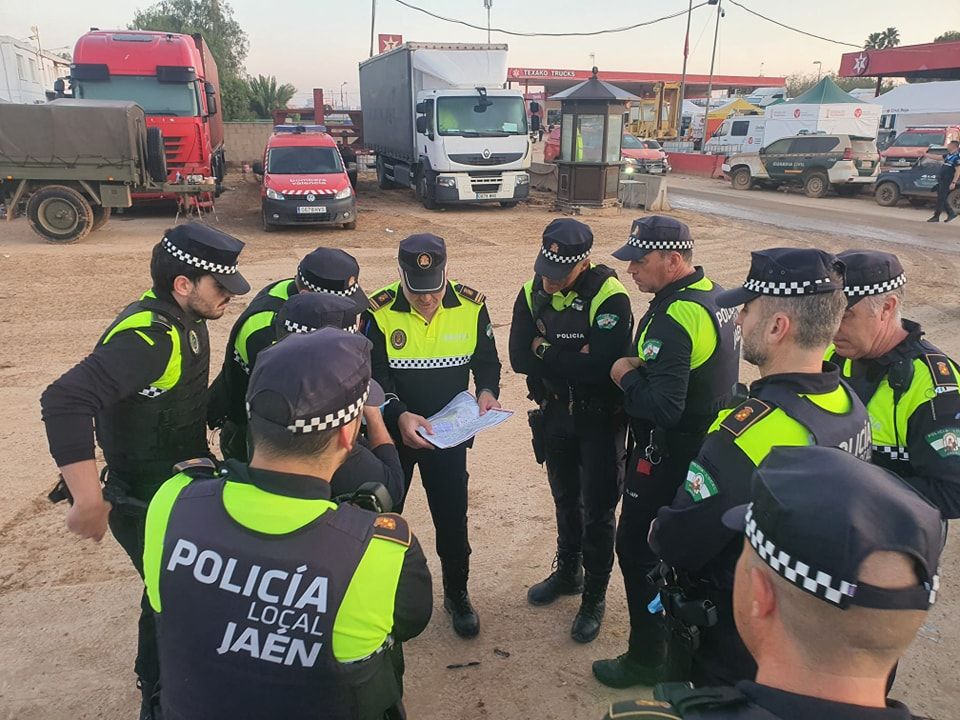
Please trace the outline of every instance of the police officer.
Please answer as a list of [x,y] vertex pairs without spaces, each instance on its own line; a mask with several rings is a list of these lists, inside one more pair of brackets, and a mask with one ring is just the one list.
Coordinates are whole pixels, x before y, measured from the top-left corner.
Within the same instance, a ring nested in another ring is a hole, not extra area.
[[[102,539],[108,523],[112,532],[142,575],[143,515],[105,501],[94,458],[94,428],[106,462],[107,494],[114,498],[125,496],[140,504],[148,501],[168,476],[172,465],[186,458],[209,456],[205,427],[209,362],[209,342],[206,321],[221,317],[231,297],[249,292],[249,284],[238,271],[237,260],[244,243],[208,225],[186,223],[167,230],[152,252],[150,268],[152,288],[121,312],[101,337],[92,353],[46,389],[40,401],[50,449],[74,501],[67,515],[67,528],[84,538]],[[153,613],[144,595],[141,604],[136,671],[144,700],[142,712],[146,712],[158,675]]]
[[949,222],[955,219],[957,215],[948,204],[947,199],[949,194],[956,189],[960,180],[960,142],[954,140],[947,143],[947,153],[944,157],[938,175],[937,200],[933,216],[927,222],[939,222],[941,213],[946,211],[947,217],[945,222]]
[[[362,420],[365,433],[360,435],[349,455],[330,480],[331,494],[334,498],[354,492],[367,482],[380,482],[392,498],[392,508],[401,505],[404,494],[404,475],[397,449],[384,422],[381,407],[368,400],[363,409]],[[286,301],[275,316],[274,325],[278,341],[291,334],[305,334],[324,327],[336,327],[352,333],[358,332],[360,316],[356,303],[352,298],[326,293],[307,292],[298,294]]]
[[654,682],[666,655],[668,634],[660,616],[649,613],[647,607],[657,594],[657,587],[646,578],[658,561],[646,543],[649,526],[661,506],[670,504],[700,446],[705,433],[720,409],[728,406],[739,372],[739,335],[736,331],[736,311],[718,308],[715,297],[723,289],[704,275],[703,268],[693,266],[693,240],[686,224],[665,216],[650,216],[634,221],[627,243],[613,254],[617,259],[629,262],[628,271],[641,291],[655,293],[646,312],[638,323],[635,341],[636,354],[616,361],[610,377],[623,389],[625,408],[630,421],[633,449],[626,468],[625,488],[617,533],[616,549],[623,575],[631,621],[628,651],[616,659],[595,661],[592,672],[604,684],[615,687]]
[[431,234],[415,234],[401,241],[398,258],[401,280],[382,289],[370,298],[371,309],[362,324],[373,345],[373,376],[395,398],[384,409],[385,422],[398,441],[408,491],[415,466],[419,468],[436,532],[436,549],[442,564],[445,609],[451,614],[454,631],[461,637],[474,637],[479,631],[479,617],[472,606],[467,589],[470,549],[467,530],[467,449],[473,445],[471,440],[453,448],[437,449],[418,434],[418,427],[433,432],[428,417],[439,411],[459,393],[467,390],[472,370],[480,414],[500,406],[498,401],[501,366],[483,293],[446,278],[447,251],[443,239]]
[[158,492],[149,508],[144,556],[146,592],[157,615],[162,682],[161,701],[164,720],[267,718],[303,719],[320,717],[343,719],[402,717],[402,659],[397,644],[418,635],[427,626],[432,610],[431,578],[419,543],[402,517],[331,502],[329,481],[356,441],[364,402],[382,403],[384,391],[370,381],[370,344],[363,336],[325,327],[313,333],[291,336],[261,353],[247,392],[253,456],[249,464],[229,459],[218,472],[208,459],[184,462]]
[[745,533],[736,570],[733,606],[740,634],[758,663],[758,682],[740,681],[735,688],[693,688],[679,683],[657,686],[654,701],[614,703],[606,718],[684,718],[696,720],[766,720],[810,718],[837,720],[910,720],[912,716],[903,704],[885,699],[887,675],[915,637],[936,597],[941,549],[945,539],[937,510],[891,472],[861,462],[836,448],[776,448],[755,472],[749,505],[732,508],[722,519],[735,533]]
[[366,308],[366,297],[359,284],[359,266],[354,258],[342,250],[321,247],[306,255],[299,263],[295,277],[281,280],[264,287],[253,299],[234,324],[228,340],[221,372],[212,385],[208,423],[211,428],[221,427],[221,449],[225,458],[247,459],[245,397],[248,381],[258,353],[276,341],[276,334],[273,324],[277,313],[288,299],[302,292],[327,293],[354,300],[358,314]]
[[938,507],[945,518],[960,518],[960,397],[957,365],[939,349],[924,339],[921,325],[901,317],[906,276],[896,255],[879,251],[851,250],[837,256],[846,264],[845,292],[848,306],[834,341],[835,348],[827,358],[839,365],[843,376],[866,405],[872,424],[873,462],[897,473]]
[[[688,577],[687,590],[693,600],[701,596],[715,604],[718,618],[715,626],[701,628],[699,647],[693,651],[691,678],[696,685],[727,684],[754,677],[755,665],[740,640],[733,622],[731,595],[733,572],[739,541],[719,520],[725,510],[748,499],[750,476],[774,446],[838,446],[867,461],[870,456],[870,428],[866,410],[854,392],[841,381],[837,366],[823,362],[824,353],[837,329],[846,304],[843,288],[843,264],[830,254],[814,249],[778,248],[754,252],[748,277],[743,287],[722,292],[715,298],[719,307],[743,305],[737,321],[742,332],[743,358],[758,367],[761,378],[750,387],[749,397],[736,408],[719,413],[671,506],[661,508],[651,528],[650,545],[663,561]],[[670,651],[682,651],[675,642]]]
[[547,605],[562,595],[582,594],[581,604],[571,628],[571,636],[580,643],[591,642],[599,632],[605,608],[605,594],[613,561],[616,506],[620,496],[625,452],[625,419],[622,395],[610,379],[610,366],[629,349],[632,321],[629,296],[611,268],[590,263],[593,234],[587,225],[569,218],[553,220],[543,232],[541,248],[534,264],[535,276],[523,285],[515,302],[510,337],[510,360],[515,372],[526,375],[530,397],[542,408],[547,473],[556,509],[558,541],[555,569],[545,580],[530,587],[527,597],[532,605]]

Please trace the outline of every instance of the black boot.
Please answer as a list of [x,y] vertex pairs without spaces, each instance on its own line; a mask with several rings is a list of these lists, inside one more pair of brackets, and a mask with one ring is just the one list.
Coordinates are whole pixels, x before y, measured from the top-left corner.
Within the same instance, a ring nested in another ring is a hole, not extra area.
[[660,666],[647,666],[632,658],[629,653],[625,653],[613,659],[595,661],[592,665],[593,674],[600,683],[613,688],[625,688],[635,686],[653,686],[662,681],[663,672]]
[[581,643],[588,643],[595,639],[599,633],[605,609],[605,594],[609,578],[609,573],[601,574],[588,573],[585,578],[584,589],[580,608],[572,624],[571,635],[574,640]]
[[467,559],[461,564],[446,563],[442,561],[442,568],[444,591],[444,609],[451,614],[453,627],[457,635],[463,638],[475,637],[479,632],[479,618],[471,603],[467,589],[467,580],[469,572],[469,563]]
[[583,592],[584,580],[582,565],[582,554],[563,551],[558,551],[553,564],[553,572],[544,580],[530,587],[527,594],[528,603],[537,606],[547,605],[553,602],[561,595],[575,595]]

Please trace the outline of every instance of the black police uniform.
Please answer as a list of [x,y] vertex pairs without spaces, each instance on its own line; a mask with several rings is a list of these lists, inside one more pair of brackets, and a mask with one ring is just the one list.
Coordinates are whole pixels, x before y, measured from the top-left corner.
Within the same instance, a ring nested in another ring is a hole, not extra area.
[[[168,476],[174,464],[187,458],[209,456],[205,427],[209,362],[209,342],[206,321],[181,308],[166,289],[154,288],[123,310],[102,335],[92,353],[47,388],[40,399],[51,453],[59,467],[94,458],[94,427],[107,464],[106,481],[115,497],[125,495],[140,501],[148,501]],[[170,253],[187,267],[208,270],[218,282],[236,295],[249,291],[249,286],[237,269],[237,259],[244,243],[207,225],[187,223],[168,230],[155,252]],[[153,614],[144,595],[141,604],[136,671],[147,698],[158,676]],[[109,516],[110,529],[142,576],[143,514],[115,505]]]
[[[866,410],[853,391],[841,381],[837,366],[824,362],[822,373],[782,373],[764,377],[751,385],[748,400],[731,410],[721,412],[710,428],[696,459],[690,465],[685,482],[670,506],[659,509],[650,544],[664,562],[688,576],[687,591],[709,600],[717,607],[717,625],[700,629],[700,644],[694,653],[691,679],[698,685],[729,684],[754,677],[755,665],[741,642],[734,623],[731,599],[733,572],[741,540],[719,521],[725,510],[748,499],[752,472],[775,446],[823,445],[842,448],[864,460],[870,459],[870,428]],[[720,307],[734,307],[763,296],[790,298],[843,290],[831,276],[843,267],[833,256],[818,250],[779,248],[754,252],[748,278],[742,288],[725,291],[715,299]],[[671,651],[683,652],[680,644],[674,643]]]
[[[403,518],[330,502],[330,487],[324,479],[253,467],[231,460],[218,472],[187,466],[160,489],[149,509],[144,559],[148,597],[157,614],[162,675],[161,706],[167,720],[282,718],[292,720],[322,717],[343,720],[404,717],[401,702],[403,665],[398,643],[421,633],[432,612],[432,584],[422,550]],[[276,424],[294,434],[335,430],[357,419],[368,396],[383,391],[369,383],[369,342],[361,336],[327,328],[288,339],[263,352],[250,381],[250,411],[260,422]],[[302,357],[311,357],[317,362],[304,367]]]
[[[570,218],[552,221],[543,233],[542,245],[534,267],[536,275],[521,288],[514,306],[509,345],[511,364],[515,372],[526,375],[531,398],[542,408],[547,473],[556,509],[557,525],[557,569],[542,583],[532,586],[527,599],[537,606],[551,602],[559,595],[583,592],[583,599],[572,629],[573,638],[588,643],[599,631],[606,589],[613,560],[616,506],[620,497],[625,456],[625,417],[619,390],[608,377],[613,362],[627,353],[633,322],[629,298],[613,269],[595,264],[581,274],[571,287],[549,296],[543,289],[543,275],[560,281],[589,256],[594,237],[588,226]],[[538,337],[545,338],[538,355],[532,351],[532,343]],[[586,582],[581,582],[581,560],[586,573]]]
[[[658,563],[647,542],[649,527],[660,507],[670,504],[717,413],[729,404],[739,371],[739,333],[736,328],[737,311],[718,307],[715,298],[722,288],[704,276],[703,268],[696,267],[690,274],[658,290],[637,326],[635,348],[644,365],[620,379],[634,446],[627,465],[623,501],[617,532],[617,553],[624,580],[631,622],[627,659],[652,670],[665,660],[667,636],[660,616],[649,613],[648,606],[659,590],[646,577]],[[634,222],[627,244],[613,255],[623,261],[641,260],[648,252],[664,250],[692,251],[694,244],[686,225],[669,217],[651,216]],[[625,672],[635,664],[620,660],[595,664],[594,671],[600,681],[617,686],[641,681],[638,672]]]
[[956,169],[960,164],[960,151],[945,155],[938,173],[937,198],[934,214],[928,221],[938,222],[942,212],[946,212],[947,216],[946,223],[957,217],[947,203],[947,199],[952,190],[950,186],[955,181]]
[[[891,472],[862,462],[839,449],[820,447],[775,448],[753,475],[751,491],[744,498],[750,502],[727,510],[721,522],[733,532],[745,535],[749,548],[739,541],[740,552],[753,554],[786,582],[777,595],[806,593],[844,612],[852,607],[882,609],[892,614],[928,610],[936,600],[940,557],[945,535],[937,510]],[[606,718],[640,718],[667,717],[703,720],[788,720],[812,718],[819,720],[907,720],[912,717],[904,705],[888,700],[886,708],[873,708],[822,699],[742,680],[733,687],[694,688],[682,682],[656,686],[653,701],[629,701],[613,704]],[[874,553],[893,549],[911,558],[918,574],[915,584],[898,589],[880,588],[858,580],[863,562]],[[802,636],[790,636],[790,642],[801,649],[809,640]],[[824,658],[826,666],[842,664],[844,657]],[[831,627],[825,623],[821,636],[830,637]]]
[[359,284],[359,266],[354,258],[342,250],[320,247],[305,256],[298,265],[296,276],[272,283],[260,290],[234,324],[227,343],[222,370],[212,384],[208,423],[211,428],[221,428],[221,450],[225,458],[247,459],[245,397],[250,375],[259,352],[273,344],[277,338],[274,323],[277,314],[287,300],[301,292],[327,293],[354,300],[358,314],[366,308],[366,296]]
[[[902,320],[907,336],[890,351],[877,358],[845,359],[834,348],[827,352],[827,359],[840,366],[842,375],[866,405],[872,424],[873,462],[895,472],[939,507],[944,518],[960,518],[960,396],[957,365],[938,348],[923,338],[923,330],[916,322]],[[897,256],[877,251],[847,251],[838,256],[846,265],[845,292],[851,307],[865,297],[889,294],[906,283],[906,276]]]
[[477,634],[480,623],[470,603],[467,588],[470,548],[467,529],[468,477],[466,462],[471,440],[453,448],[422,450],[404,446],[397,424],[400,416],[407,411],[427,418],[439,411],[459,393],[467,390],[472,371],[478,396],[483,389],[499,396],[501,366],[483,293],[445,278],[446,250],[443,239],[426,233],[410,236],[400,243],[398,261],[407,288],[419,293],[443,293],[440,305],[429,324],[411,307],[398,281],[370,297],[371,308],[361,321],[363,330],[373,343],[372,361],[373,375],[389,396],[396,397],[384,409],[384,420],[397,442],[407,491],[418,466],[436,532],[436,550],[442,565],[446,607],[453,616],[455,630],[464,637]]

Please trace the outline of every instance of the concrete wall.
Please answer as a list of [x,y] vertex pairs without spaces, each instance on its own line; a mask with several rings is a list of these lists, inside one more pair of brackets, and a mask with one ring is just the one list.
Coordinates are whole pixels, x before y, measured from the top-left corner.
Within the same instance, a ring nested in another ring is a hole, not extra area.
[[226,157],[229,165],[238,165],[245,162],[250,163],[262,160],[264,148],[268,139],[272,132],[273,121],[264,121],[236,122],[224,122],[224,129],[225,137],[224,141]]

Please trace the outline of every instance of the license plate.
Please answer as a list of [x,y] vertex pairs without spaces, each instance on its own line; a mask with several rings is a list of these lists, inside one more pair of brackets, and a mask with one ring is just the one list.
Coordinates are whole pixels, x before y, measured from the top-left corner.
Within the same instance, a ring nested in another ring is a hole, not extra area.
[[654,166],[649,169],[650,174],[661,174],[664,170],[660,167],[658,166]]
[[476,199],[479,200],[496,199],[498,194],[496,193],[476,193]]
[[297,208],[297,214],[323,214],[327,212],[326,206],[301,206]]

